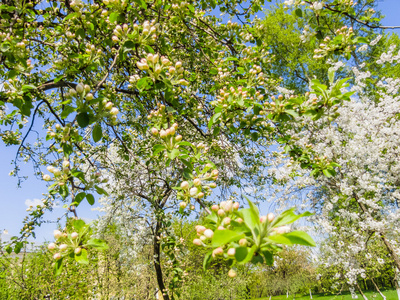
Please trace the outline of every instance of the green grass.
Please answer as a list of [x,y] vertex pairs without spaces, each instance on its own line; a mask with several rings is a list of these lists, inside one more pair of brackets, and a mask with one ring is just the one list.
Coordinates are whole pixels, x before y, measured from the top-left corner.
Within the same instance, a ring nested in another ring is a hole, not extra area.
[[[341,295],[329,295],[317,294],[313,295],[313,300],[352,300],[351,294],[349,293],[344,293]],[[378,292],[368,291],[363,293],[367,296],[368,300],[379,300],[383,299]],[[396,300],[398,299],[396,290],[385,290],[387,291],[383,291],[383,293],[386,297],[387,300]],[[271,297],[271,300],[292,300],[293,298],[290,294],[288,299],[287,297],[286,299],[286,295],[281,295],[279,296],[275,296]],[[310,296],[309,295],[303,296],[298,295],[295,299],[298,300],[310,300]],[[269,297],[265,298],[252,299],[255,300],[269,300]],[[363,300],[362,296],[361,295],[357,293],[358,297],[358,300]],[[373,295],[377,295],[374,298]]]

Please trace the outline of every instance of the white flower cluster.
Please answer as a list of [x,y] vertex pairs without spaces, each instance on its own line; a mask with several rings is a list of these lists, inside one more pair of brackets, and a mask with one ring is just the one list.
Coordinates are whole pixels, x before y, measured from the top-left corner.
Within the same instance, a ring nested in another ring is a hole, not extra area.
[[[377,237],[384,236],[396,253],[400,252],[399,245],[400,211],[397,206],[400,196],[400,182],[398,178],[400,171],[400,163],[398,159],[400,152],[400,140],[398,136],[400,125],[397,117],[400,112],[400,79],[382,78],[376,85],[379,89],[375,95],[366,92],[366,84],[371,76],[370,72],[354,68],[354,84],[351,88],[355,93],[351,100],[337,108],[338,118],[330,125],[331,121],[324,117],[314,122],[306,118],[292,132],[298,146],[304,149],[311,149],[318,156],[325,156],[327,160],[337,162],[341,167],[336,169],[338,174],[333,178],[328,178],[322,175],[318,177],[310,176],[309,171],[301,169],[293,160],[289,160],[285,154],[277,152],[269,172],[277,181],[282,183],[285,187],[274,189],[273,194],[278,196],[272,199],[285,206],[296,201],[300,204],[314,206],[320,204],[320,213],[313,219],[316,231],[323,236],[329,236],[331,240],[343,241],[332,247],[325,247],[324,251],[329,254],[323,259],[329,265],[340,265],[345,271],[344,277],[350,285],[355,284],[358,276],[365,277],[365,271],[359,264],[359,254],[370,251],[366,247],[368,237],[373,231]],[[394,47],[390,47],[389,51],[380,56],[378,63],[397,63],[400,59],[400,54],[394,54]],[[383,259],[372,256],[369,263],[384,263]],[[341,66],[337,64],[335,71]]]

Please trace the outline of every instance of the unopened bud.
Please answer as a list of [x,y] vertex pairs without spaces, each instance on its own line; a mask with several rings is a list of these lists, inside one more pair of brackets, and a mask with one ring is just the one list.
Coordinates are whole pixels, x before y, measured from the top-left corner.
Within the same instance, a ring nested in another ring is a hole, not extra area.
[[231,269],[230,269],[228,273],[228,276],[231,278],[233,278],[237,276],[237,274],[235,270]]
[[188,189],[189,187],[189,183],[187,181],[183,181],[180,186],[182,189]]
[[214,233],[211,229],[206,229],[203,234],[204,234],[205,237],[209,239],[211,239],[213,237]]
[[235,256],[236,250],[235,248],[230,248],[229,250],[228,248],[227,255],[232,257]]
[[199,239],[194,239],[193,242],[193,244],[197,246],[201,246],[202,245],[202,241]]
[[151,132],[154,136],[158,135],[158,131],[157,128],[153,128],[152,127]]
[[62,237],[62,232],[58,230],[54,230],[53,233],[54,237],[57,239],[61,237]]
[[243,247],[246,246],[247,246],[247,240],[244,238],[239,240],[239,245]]

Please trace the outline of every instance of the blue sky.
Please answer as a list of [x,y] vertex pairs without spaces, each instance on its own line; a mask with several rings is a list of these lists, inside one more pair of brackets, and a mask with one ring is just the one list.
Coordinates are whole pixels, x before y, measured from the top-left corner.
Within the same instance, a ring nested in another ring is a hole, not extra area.
[[[26,210],[29,205],[37,205],[41,198],[43,193],[47,190],[46,185],[43,181],[36,179],[33,175],[33,168],[31,164],[21,165],[21,174],[29,176],[27,180],[23,182],[21,188],[17,187],[17,179],[8,175],[13,168],[11,162],[14,158],[17,150],[17,146],[6,147],[0,141],[0,151],[1,155],[0,164],[0,192],[1,190],[0,202],[2,209],[0,209],[0,232],[6,229],[9,233],[1,236],[5,240],[14,235],[18,235],[23,219],[27,213]],[[383,25],[390,26],[400,25],[400,0],[378,0],[378,7],[386,17],[383,21]],[[37,239],[35,241],[40,242],[52,240],[52,232],[57,226],[54,222],[66,211],[61,206],[54,209],[54,211],[45,215],[45,220],[49,223],[45,223],[36,230]],[[78,211],[79,217],[87,219],[95,219],[98,214],[96,211],[92,211],[90,206],[84,202],[80,206]]]

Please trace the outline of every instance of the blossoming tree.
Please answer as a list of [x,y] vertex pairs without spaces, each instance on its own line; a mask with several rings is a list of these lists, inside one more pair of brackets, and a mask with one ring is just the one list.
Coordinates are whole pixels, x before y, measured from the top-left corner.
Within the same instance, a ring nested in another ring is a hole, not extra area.
[[[313,240],[303,231],[291,231],[287,225],[310,213],[295,214],[292,208],[277,216],[260,213],[258,208],[249,200],[249,208],[240,209],[240,204],[229,198],[229,187],[265,184],[264,170],[267,166],[264,157],[269,145],[277,142],[285,145],[291,156],[315,174],[332,175],[337,164],[316,151],[311,154],[308,147],[298,143],[296,128],[299,120],[309,119],[323,123],[351,94],[341,90],[346,82],[336,81],[329,93],[322,91],[316,101],[311,95],[290,93],[276,95],[287,90],[280,85],[279,74],[269,73],[273,61],[268,46],[261,40],[262,30],[254,16],[265,2],[258,0],[243,3],[236,1],[144,1],[107,0],[90,2],[73,1],[23,2],[9,0],[0,5],[0,76],[4,82],[0,97],[2,104],[2,139],[8,145],[18,145],[15,174],[18,174],[19,159],[34,161],[36,174],[49,183],[49,192],[42,207],[34,208],[25,220],[21,236],[6,250],[18,252],[21,248],[21,239],[30,236],[56,198],[66,202],[74,218],[63,231],[55,231],[57,242],[48,246],[54,253],[56,271],[60,272],[64,255],[73,255],[78,263],[87,263],[92,248],[103,249],[107,247],[103,241],[92,237],[90,227],[78,218],[78,207],[82,200],[94,204],[96,196],[102,196],[107,203],[108,217],[116,211],[120,222],[130,222],[131,230],[150,234],[154,255],[153,263],[159,287],[166,299],[175,298],[181,277],[178,250],[184,241],[175,239],[169,227],[171,215],[185,216],[200,208],[208,214],[196,229],[200,238],[192,241],[197,245],[211,249],[205,260],[205,266],[211,259],[226,259],[233,265],[254,262],[272,263],[274,253],[284,245],[314,245]],[[309,13],[315,22],[310,23],[310,29],[316,32],[315,58],[351,56],[351,52],[366,39],[355,36],[352,27],[331,28],[320,23],[321,19],[340,14],[367,27],[379,27],[372,10],[355,13],[358,4],[344,0],[336,0],[325,3],[314,1],[286,1],[287,5],[312,5],[292,10],[299,18]],[[163,274],[162,255],[166,255],[172,267],[167,269],[172,279],[168,284]],[[31,143],[31,133],[41,127],[48,131],[35,143]],[[212,204],[209,196],[218,185],[221,191],[213,193],[225,201]],[[212,15],[215,8],[231,19],[225,22]],[[232,268],[228,275],[234,277],[236,272]]]

